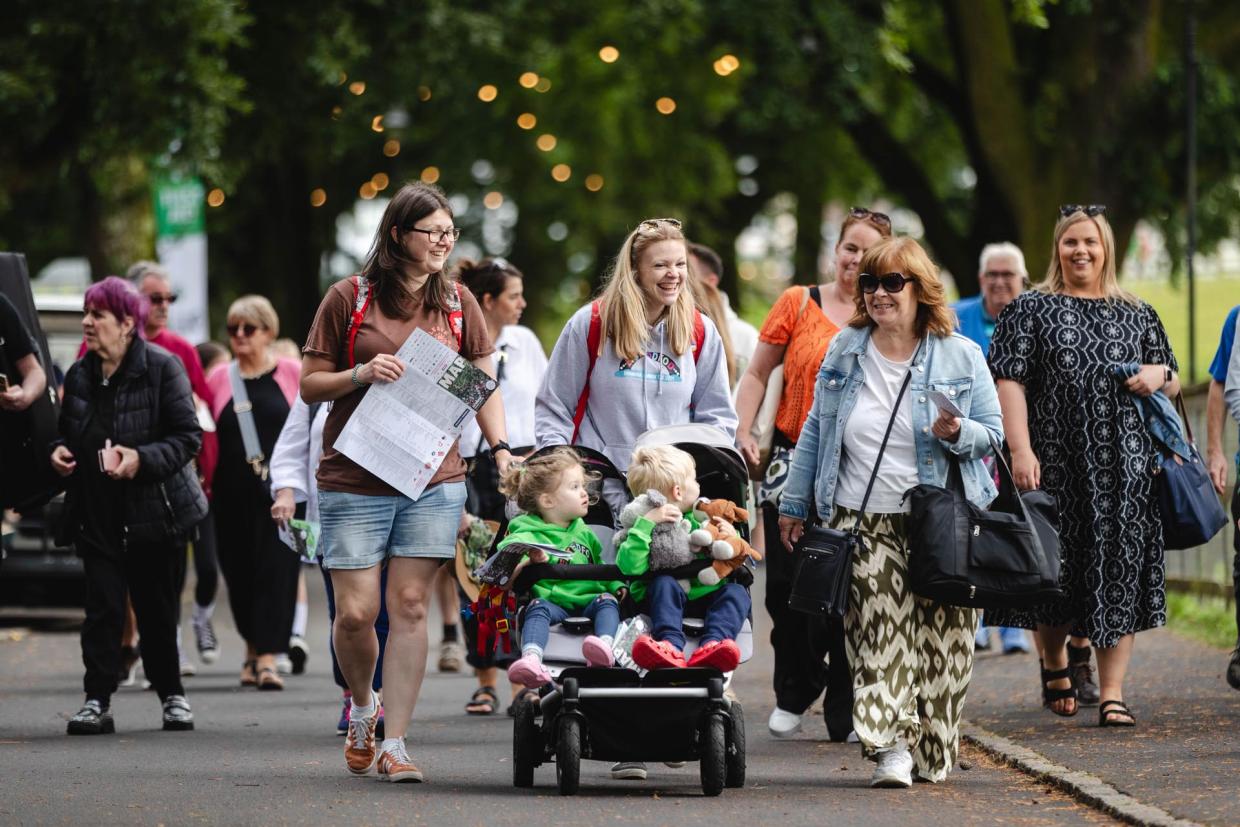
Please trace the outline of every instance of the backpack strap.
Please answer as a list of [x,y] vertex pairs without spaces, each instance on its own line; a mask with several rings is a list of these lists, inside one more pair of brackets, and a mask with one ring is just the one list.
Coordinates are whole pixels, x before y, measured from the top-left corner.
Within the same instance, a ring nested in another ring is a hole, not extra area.
[[459,282],[453,280],[451,283],[453,288],[452,295],[449,301],[448,323],[457,343],[458,353],[462,346],[463,338],[463,314]]
[[371,286],[369,280],[355,274],[349,278],[353,285],[354,301],[353,311],[350,317],[346,334],[348,367],[352,368],[356,363],[354,352],[355,340],[371,300],[372,295]]
[[[820,285],[814,285],[808,289],[808,298],[811,298],[817,306],[821,309],[822,306]],[[802,305],[802,311],[806,302],[805,302],[803,298]]]
[[599,355],[602,334],[601,303],[597,300],[591,303],[591,314],[587,338],[588,364],[586,379],[577,404],[573,419],[574,429],[571,443],[576,444],[581,424],[585,416],[588,401],[591,376]]
[[693,357],[695,364],[699,361],[701,353],[703,349],[706,333],[705,326],[701,312],[695,308],[694,310],[693,333]]

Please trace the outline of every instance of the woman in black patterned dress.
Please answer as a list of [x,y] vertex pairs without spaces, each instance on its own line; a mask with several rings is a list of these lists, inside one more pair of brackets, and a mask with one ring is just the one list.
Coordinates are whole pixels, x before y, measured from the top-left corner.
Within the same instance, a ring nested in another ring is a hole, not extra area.
[[[1055,496],[1060,509],[1061,581],[1067,595],[1063,602],[1026,612],[994,612],[996,624],[1038,629],[1044,651],[1043,698],[1056,714],[1070,717],[1078,712],[1078,700],[1069,676],[1065,641],[1070,632],[1090,637],[1096,648],[1101,691],[1100,718],[1101,726],[1132,726],[1136,720],[1123,703],[1123,684],[1136,632],[1166,624],[1163,532],[1153,495],[1158,453],[1131,396],[1179,392],[1176,363],[1162,325],[1154,309],[1118,287],[1113,234],[1100,206],[1061,208],[1048,278],[1041,288],[1016,298],[1001,315],[991,344],[990,365],[997,383],[1016,485],[1023,490],[1043,487]],[[1113,376],[1113,366],[1138,362],[1142,369],[1125,384]]]

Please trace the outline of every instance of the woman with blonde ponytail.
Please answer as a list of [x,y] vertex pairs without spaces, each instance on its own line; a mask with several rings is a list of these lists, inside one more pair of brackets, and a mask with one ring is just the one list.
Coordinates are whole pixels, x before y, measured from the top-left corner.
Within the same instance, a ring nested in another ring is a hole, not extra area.
[[669,218],[643,220],[624,240],[610,278],[598,299],[574,313],[556,344],[536,404],[537,447],[570,443],[601,451],[622,471],[627,468],[636,436],[654,427],[693,422],[713,425],[734,439],[737,419],[730,398],[724,347],[713,321],[697,312],[689,285],[688,252],[680,221]]

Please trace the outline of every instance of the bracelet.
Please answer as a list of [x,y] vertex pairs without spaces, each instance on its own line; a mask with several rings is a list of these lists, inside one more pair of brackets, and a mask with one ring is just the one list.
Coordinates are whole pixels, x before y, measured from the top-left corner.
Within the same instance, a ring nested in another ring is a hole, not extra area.
[[512,453],[511,448],[506,441],[501,440],[491,445],[491,453],[493,457],[498,451],[503,450],[507,451],[511,454]]
[[365,387],[368,383],[361,382],[358,378],[358,370],[363,366],[359,363],[354,365],[351,375],[351,379],[354,385],[358,387]]

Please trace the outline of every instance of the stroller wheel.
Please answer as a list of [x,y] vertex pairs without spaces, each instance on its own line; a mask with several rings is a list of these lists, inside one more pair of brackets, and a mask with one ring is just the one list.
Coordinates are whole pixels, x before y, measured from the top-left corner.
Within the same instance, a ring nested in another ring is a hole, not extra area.
[[727,723],[724,713],[711,713],[706,717],[701,734],[701,754],[700,765],[701,785],[704,794],[709,797],[718,796],[724,788],[727,769],[726,762],[726,735]]
[[513,754],[513,783],[515,787],[522,788],[532,787],[534,782],[534,770],[541,753],[540,732],[535,723],[535,703],[530,702],[521,704],[517,708],[514,721]]
[[582,740],[581,725],[578,719],[571,715],[565,715],[560,719],[556,756],[556,765],[557,781],[560,795],[565,796],[574,795],[579,787]]
[[726,757],[726,771],[725,786],[729,788],[740,788],[744,786],[746,771],[746,755],[745,724],[742,707],[739,702],[733,702],[729,713],[730,721],[730,729]]

